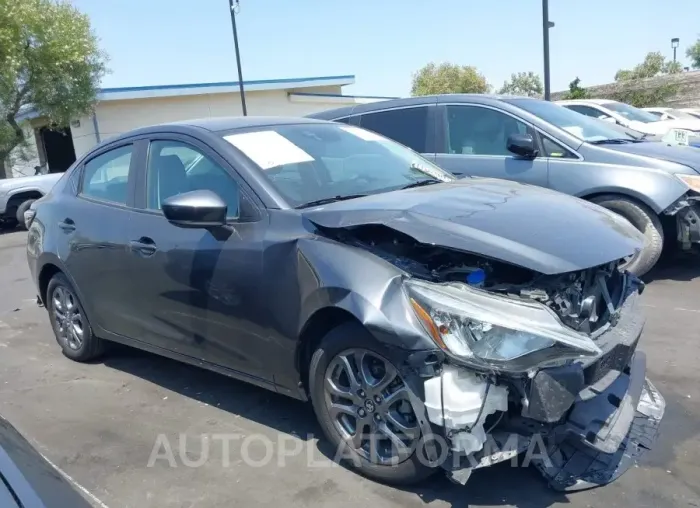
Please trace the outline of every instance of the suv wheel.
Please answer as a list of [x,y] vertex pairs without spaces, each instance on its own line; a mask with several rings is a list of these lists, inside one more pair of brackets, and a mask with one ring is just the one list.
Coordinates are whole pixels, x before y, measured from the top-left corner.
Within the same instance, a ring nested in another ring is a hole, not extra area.
[[47,290],[46,306],[54,333],[57,341],[61,347],[64,355],[73,360],[83,362],[91,360],[101,355],[104,350],[104,341],[94,336],[83,307],[70,283],[64,274],[58,272],[49,282]]
[[340,325],[326,335],[312,357],[309,371],[311,398],[316,415],[325,435],[335,447],[333,453],[349,467],[372,479],[394,484],[412,484],[430,476],[436,470],[421,462],[422,433],[415,411],[408,396],[408,387],[396,367],[389,359],[384,349],[361,325],[351,322]]
[[593,202],[625,218],[645,236],[645,245],[639,253],[627,259],[623,267],[630,272],[638,276],[646,274],[657,262],[662,254],[664,242],[663,228],[658,216],[651,210],[642,204],[621,196],[607,195],[594,198]]

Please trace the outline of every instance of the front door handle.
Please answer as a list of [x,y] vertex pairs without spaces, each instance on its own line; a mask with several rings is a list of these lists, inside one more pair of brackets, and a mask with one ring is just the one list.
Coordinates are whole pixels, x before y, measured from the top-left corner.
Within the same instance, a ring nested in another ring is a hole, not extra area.
[[65,232],[71,232],[75,231],[76,227],[74,222],[71,218],[67,218],[58,223],[59,229],[60,228]]
[[146,257],[152,256],[157,250],[155,242],[151,239],[147,237],[142,237],[137,240],[133,240],[129,242],[129,247],[131,251],[139,254]]

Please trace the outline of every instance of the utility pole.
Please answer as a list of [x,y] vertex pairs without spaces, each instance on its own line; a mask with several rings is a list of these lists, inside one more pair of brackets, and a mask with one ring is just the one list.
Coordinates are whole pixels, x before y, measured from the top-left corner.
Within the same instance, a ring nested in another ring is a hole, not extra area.
[[237,66],[239,86],[241,101],[243,116],[247,116],[247,112],[244,87],[242,73],[241,62],[238,41],[236,21],[236,14],[239,9],[239,0],[229,0],[230,12],[232,27],[235,50]]
[[550,63],[549,40],[549,29],[555,25],[549,21],[548,0],[542,0],[542,16],[543,38],[544,75],[544,99],[548,101],[550,100]]

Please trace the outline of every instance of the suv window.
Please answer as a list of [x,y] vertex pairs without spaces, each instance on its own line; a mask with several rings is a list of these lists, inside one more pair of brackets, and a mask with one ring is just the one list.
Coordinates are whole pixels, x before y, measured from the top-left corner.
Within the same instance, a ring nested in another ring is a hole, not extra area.
[[147,173],[147,209],[160,210],[164,200],[175,195],[196,190],[211,190],[220,196],[228,205],[228,217],[235,217],[239,216],[240,191],[239,186],[235,179],[224,169],[196,148],[178,141],[155,141],[150,144]]
[[127,204],[128,186],[128,177],[133,149],[133,145],[126,145],[102,154],[90,160],[85,164],[81,189],[81,194],[99,200],[122,204]]
[[544,136],[541,136],[541,138],[544,154],[547,157],[557,158],[576,159],[577,157],[567,149],[559,144]]
[[427,132],[428,106],[415,107],[391,110],[361,115],[360,126],[378,133],[396,141],[420,153],[427,152],[426,140]]
[[476,106],[447,106],[448,154],[464,154],[510,156],[514,155],[507,148],[507,139],[512,134],[524,134],[528,133],[535,136],[535,132],[523,122],[497,110]]

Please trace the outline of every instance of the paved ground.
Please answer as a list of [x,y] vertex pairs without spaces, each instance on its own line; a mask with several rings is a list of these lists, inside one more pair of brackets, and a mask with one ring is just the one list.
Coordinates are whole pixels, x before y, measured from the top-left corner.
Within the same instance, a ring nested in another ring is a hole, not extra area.
[[[74,364],[61,355],[50,331],[45,311],[33,305],[34,292],[24,258],[25,233],[11,232],[0,236],[0,411],[50,459],[100,501],[96,506],[147,508],[151,507],[310,506],[439,507],[544,506],[601,507],[700,507],[700,259],[671,262],[652,275],[644,296],[649,318],[643,347],[648,353],[651,375],[668,402],[661,440],[639,465],[611,486],[568,496],[551,492],[534,470],[501,466],[475,473],[467,487],[455,486],[440,476],[415,489],[395,489],[371,482],[339,467],[330,467],[323,446],[306,435],[320,434],[309,406],[221,376],[141,352],[120,347],[102,362],[88,365]],[[275,460],[259,467],[247,466],[241,459],[243,453],[262,463],[269,446]],[[277,452],[280,446],[293,451],[295,446],[303,452],[287,458]],[[222,440],[214,435],[229,435],[233,440],[227,454]],[[184,466],[202,456],[207,460],[199,467]],[[207,444],[201,435],[212,437],[206,456]]]

